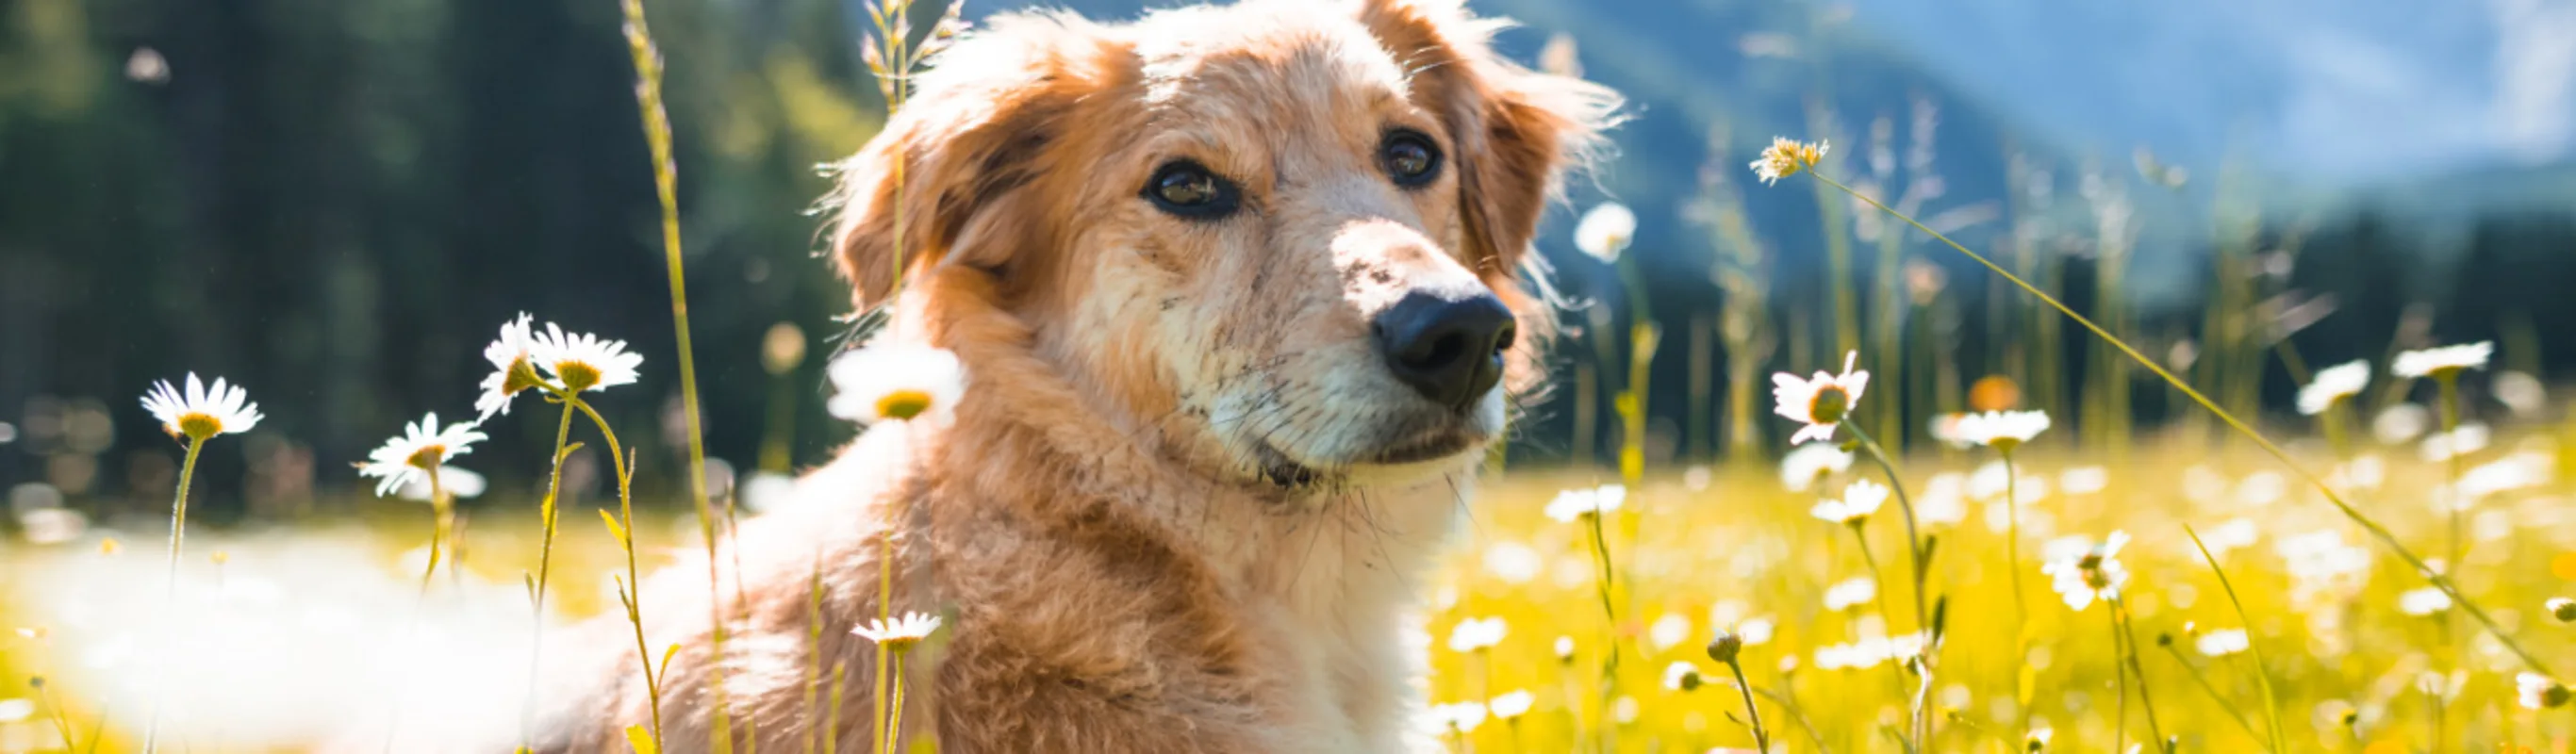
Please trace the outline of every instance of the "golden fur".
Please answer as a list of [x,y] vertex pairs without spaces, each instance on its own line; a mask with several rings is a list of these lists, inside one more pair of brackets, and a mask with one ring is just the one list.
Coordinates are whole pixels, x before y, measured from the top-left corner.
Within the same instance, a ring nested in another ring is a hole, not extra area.
[[[1533,386],[1536,337],[1520,337],[1504,384],[1462,417],[1430,418],[1369,347],[1371,317],[1409,289],[1443,280],[1480,282],[1518,313],[1523,332],[1543,331],[1547,315],[1516,280],[1555,178],[1594,144],[1617,102],[1604,88],[1511,65],[1486,46],[1495,23],[1470,17],[1451,0],[1252,0],[1235,6],[1174,9],[1113,27],[1062,14],[1003,15],[941,56],[909,105],[845,168],[835,255],[863,305],[891,305],[894,324],[880,337],[953,349],[970,374],[965,397],[947,422],[879,426],[799,484],[798,502],[750,521],[717,561],[733,618],[721,674],[735,735],[767,751],[798,751],[822,715],[808,706],[808,668],[847,667],[835,749],[870,751],[874,648],[849,630],[877,613],[881,536],[894,543],[894,610],[945,614],[950,622],[913,663],[904,726],[954,752],[1395,751],[1415,747],[1421,638],[1410,612],[1424,566],[1466,499],[1483,445],[1502,433],[1507,392]],[[622,750],[620,728],[649,718],[629,630],[621,621],[548,643],[588,664],[555,674],[587,685],[552,695],[542,750]],[[708,588],[702,553],[654,579],[643,596],[651,647],[683,646],[664,682],[663,719],[671,751],[703,751],[711,737]],[[1138,195],[1153,169],[1176,156],[1193,159],[1243,185],[1244,211],[1213,224],[1165,216]],[[1418,191],[1397,188],[1373,160],[1383,132],[1397,126],[1430,135],[1448,156],[1438,181]],[[1437,424],[1472,440],[1431,461],[1372,463],[1386,449],[1434,433]],[[808,584],[821,574],[821,646],[808,642]],[[889,302],[900,243],[905,284]],[[1310,475],[1282,483],[1281,465]]]

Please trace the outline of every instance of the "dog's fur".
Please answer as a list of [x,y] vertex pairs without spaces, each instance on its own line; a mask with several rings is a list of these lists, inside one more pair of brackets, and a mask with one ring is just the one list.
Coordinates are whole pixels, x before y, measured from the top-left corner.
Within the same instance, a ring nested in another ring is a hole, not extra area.
[[[710,663],[708,570],[693,556],[644,591],[649,646],[682,646],[663,681],[661,723],[673,751],[708,746],[718,671],[735,736],[769,751],[799,751],[832,691],[808,689],[808,673],[845,670],[837,728],[824,736],[842,751],[871,751],[875,648],[850,629],[877,614],[882,542],[892,540],[894,610],[946,614],[948,623],[910,666],[904,728],[956,752],[1398,751],[1414,745],[1422,639],[1409,614],[1426,563],[1465,501],[1483,447],[1503,431],[1509,391],[1531,388],[1546,314],[1516,280],[1555,178],[1594,145],[1617,103],[1607,89],[1506,63],[1486,46],[1495,23],[1470,17],[1451,0],[1251,0],[1239,5],[1168,10],[1116,27],[1057,13],[1000,16],[938,58],[908,105],[845,169],[835,253],[862,306],[891,305],[894,324],[878,338],[951,348],[970,376],[953,418],[877,427],[799,485],[798,503],[751,521],[715,560],[733,628],[720,669]],[[1431,404],[1394,379],[1371,344],[1370,318],[1410,290],[1447,283],[1486,286],[1521,318],[1504,385],[1461,413]],[[594,655],[577,675],[594,685],[550,699],[545,750],[621,750],[621,728],[650,716],[629,628],[615,615],[590,640],[549,643]],[[1150,173],[1174,158],[1193,159],[1243,186],[1243,211],[1214,223],[1174,218],[1139,197]],[[1438,181],[1415,191],[1393,184],[1375,159],[1382,134],[1399,126],[1430,135],[1447,157]],[[1391,449],[1440,442],[1435,460],[1377,464]],[[808,640],[810,583],[820,587],[820,647]]]

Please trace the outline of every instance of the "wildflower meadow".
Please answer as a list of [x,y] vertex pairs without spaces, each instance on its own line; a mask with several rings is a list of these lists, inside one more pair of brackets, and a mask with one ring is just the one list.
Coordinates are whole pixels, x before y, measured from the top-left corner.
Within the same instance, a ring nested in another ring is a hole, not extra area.
[[[1749,164],[1717,144],[1683,213],[1725,251],[1700,261],[1721,304],[1687,318],[1665,316],[1645,251],[1678,243],[1639,221],[1672,198],[1579,196],[1541,241],[1591,285],[1559,292],[1550,388],[1516,408],[1514,441],[1495,448],[1423,598],[1407,648],[1428,663],[1420,740],[1451,752],[2567,752],[2576,742],[2576,418],[2530,338],[2441,338],[2424,329],[2321,348],[2275,306],[2256,324],[2258,276],[2222,263],[2204,312],[2150,322],[2123,307],[2116,263],[2074,281],[2007,230],[2001,247],[1955,240],[1958,223],[1889,196],[1887,133],[1854,149],[1820,116],[1812,132],[1785,128]],[[805,361],[805,331],[782,322],[750,363],[728,343],[691,340],[690,297],[722,284],[691,276],[663,57],[641,0],[618,9],[658,220],[648,237],[669,288],[669,318],[616,318],[562,304],[479,322],[480,376],[385,407],[380,446],[347,448],[354,465],[317,471],[351,508],[254,526],[203,519],[200,459],[239,451],[268,422],[331,411],[330,403],[199,368],[96,389],[113,420],[158,426],[176,463],[150,491],[168,515],[107,517],[32,481],[13,488],[0,585],[0,752],[403,750],[404,731],[496,719],[532,740],[546,659],[583,617],[625,621],[619,655],[652,696],[645,714],[619,722],[634,752],[732,751],[721,669],[705,691],[720,742],[665,737],[669,646],[647,645],[641,579],[662,567],[705,568],[667,553],[716,545],[793,483],[787,429],[739,474],[708,450],[709,426],[829,422],[835,438],[937,425],[972,395],[972,368],[947,351],[846,339],[818,362],[819,407],[784,398],[768,416],[725,416],[702,409],[699,375],[752,369],[785,386]],[[808,724],[871,727],[870,752],[938,750],[897,725],[948,617],[888,612],[853,622],[877,650],[874,719]],[[863,60],[887,108],[902,107],[909,77],[970,26],[963,11],[897,4],[862,10]],[[1794,241],[1756,242],[1746,207],[1775,201],[1817,204],[1819,266],[1773,266]],[[2080,225],[2094,265],[2123,239],[2114,190],[2095,187]],[[846,666],[803,664],[812,715],[836,715]],[[1940,321],[1982,316],[2000,344],[1967,355]],[[1855,225],[1886,251],[1876,266],[1852,258]],[[2145,158],[2129,183],[2182,180]],[[724,656],[729,616],[718,611],[710,651]],[[1988,298],[1964,308],[1957,297],[1973,275]],[[880,327],[882,312],[812,329]],[[2303,347],[2356,357],[2311,365]],[[1812,300],[1772,289],[1795,274]],[[332,740],[352,720],[370,741]]]

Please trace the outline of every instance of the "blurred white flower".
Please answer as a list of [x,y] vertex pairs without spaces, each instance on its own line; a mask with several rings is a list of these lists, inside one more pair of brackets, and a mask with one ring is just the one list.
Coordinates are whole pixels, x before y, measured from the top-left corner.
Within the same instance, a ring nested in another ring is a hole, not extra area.
[[263,418],[256,404],[247,402],[246,391],[217,377],[210,390],[192,371],[186,376],[184,393],[165,380],[156,383],[142,400],[142,406],[161,422],[166,433],[201,441],[220,434],[248,432]]
[[487,438],[477,430],[479,422],[462,422],[441,426],[434,412],[405,426],[403,434],[389,439],[385,444],[370,452],[368,460],[358,465],[361,477],[376,477],[380,479],[375,492],[380,497],[387,496],[418,478],[426,485],[430,470],[443,468],[447,460],[468,453],[472,444]]
[[1762,152],[1759,159],[1752,162],[1750,166],[1762,182],[1770,184],[1796,173],[1803,169],[1815,167],[1830,150],[1829,142],[1821,141],[1811,144],[1791,140],[1784,137],[1775,137],[1773,144]]
[[1833,611],[1843,611],[1866,603],[1875,598],[1877,592],[1875,582],[1867,577],[1855,577],[1832,585],[1826,590],[1823,600],[1827,609]]
[[2372,370],[2367,360],[2356,360],[2316,371],[2312,381],[2300,389],[2296,398],[2297,410],[2304,415],[2320,415],[2337,403],[2359,395],[2368,384]]
[[951,351],[923,346],[890,343],[871,345],[834,358],[826,370],[835,391],[826,408],[836,417],[865,424],[887,421],[915,421],[943,422],[952,415],[965,390],[967,376],[959,359]]
[[1582,517],[1617,511],[1623,506],[1626,495],[1625,486],[1618,484],[1606,484],[1596,488],[1561,491],[1544,509],[1547,516],[1561,522],[1572,522]]
[[1733,632],[1746,646],[1757,646],[1770,642],[1774,635],[1776,626],[1773,620],[1766,617],[1757,617],[1738,622]]
[[[488,489],[488,481],[482,474],[454,466],[440,466],[439,473],[440,488],[455,499],[470,499],[478,497]],[[432,498],[432,492],[426,474],[414,474],[396,491],[395,495],[407,500],[426,502]]]
[[2283,557],[2286,572],[2291,578],[2291,601],[2303,609],[2346,599],[2359,593],[2367,584],[2370,575],[2371,553],[2368,549],[2347,543],[2339,529],[2323,529],[2312,532],[2288,536],[2277,541],[2274,550]]
[[2244,629],[2227,629],[2208,632],[2201,635],[2195,641],[2196,648],[2203,656],[2220,657],[2236,654],[2250,648],[2250,637]]
[[1891,493],[1888,487],[1866,479],[1859,479],[1848,485],[1841,499],[1827,499],[1811,508],[1811,515],[1821,520],[1848,525],[1858,525],[1880,509]]
[[872,619],[854,629],[854,634],[899,653],[903,653],[938,630],[942,622],[939,617],[918,612],[907,612],[890,620]]
[[2533,375],[2525,372],[2508,370],[2497,373],[2490,386],[2494,396],[2518,417],[2536,417],[2547,408],[2547,390],[2542,381]]
[[1915,499],[1916,514],[1921,523],[1930,526],[1944,526],[1958,524],[1968,516],[1968,501],[1965,492],[1965,476],[1955,472],[1943,472],[1928,479]]
[[2503,458],[2469,469],[2462,474],[2456,486],[2457,493],[2465,500],[2474,500],[2509,492],[2541,486],[2551,481],[2555,474],[2556,459],[2552,454],[2536,451],[2518,451]]
[[495,369],[480,382],[481,391],[475,404],[482,420],[488,420],[496,414],[506,414],[515,395],[521,391],[544,384],[536,369],[533,354],[535,342],[532,332],[532,317],[523,311],[518,317],[502,324],[497,339],[486,346],[483,354]]
[[26,720],[37,710],[33,701],[21,698],[0,700],[0,723],[12,723]]
[[1471,618],[1460,621],[1453,629],[1447,645],[1452,651],[1467,653],[1488,650],[1498,645],[1507,633],[1507,625],[1503,618],[1498,617]]
[[2059,487],[2067,495],[2086,495],[2098,493],[2107,489],[2110,477],[2107,468],[2100,466],[2082,466],[2065,469],[2059,476]]
[[1431,710],[1432,717],[1441,728],[1459,735],[1471,734],[1487,717],[1486,707],[1481,703],[1472,701],[1435,705]]
[[2400,595],[2398,605],[2401,612],[2410,616],[2428,616],[2449,610],[2454,605],[2449,595],[2439,588],[2430,586],[2406,591]]
[[1494,697],[1489,704],[1491,714],[1497,719],[1511,721],[1527,713],[1534,704],[1534,696],[1526,690],[1516,690]]
[[2026,473],[2016,475],[2008,474],[2008,465],[1999,460],[1986,462],[1968,476],[1965,483],[1965,491],[1973,499],[1984,501],[1999,500],[2010,492],[2020,504],[2027,505],[2046,497],[2049,493],[2046,478]]
[[1559,661],[1569,661],[1573,658],[1577,648],[1576,643],[1572,637],[1560,635],[1553,644],[1553,651]]
[[2270,505],[2283,499],[2290,491],[2288,480],[2282,473],[2267,470],[2250,473],[2236,485],[2234,496],[2236,504],[2247,507],[2261,507]]
[[1665,613],[1649,625],[1647,637],[1654,652],[1661,652],[1688,640],[1692,627],[1691,621],[1686,617],[1676,613]]
[[1501,541],[1487,548],[1483,557],[1483,565],[1487,571],[1506,584],[1517,585],[1525,584],[1536,578],[1544,566],[1544,557],[1535,550],[1518,542]]
[[1707,465],[1695,464],[1685,468],[1682,477],[1683,484],[1686,490],[1693,492],[1703,492],[1709,489],[1713,481],[1712,470]]
[[643,356],[625,351],[625,341],[602,339],[586,333],[565,333],[556,323],[548,322],[545,333],[534,335],[529,346],[529,358],[546,371],[560,387],[571,392],[595,391],[636,382]]
[[1589,210],[1579,221],[1575,231],[1575,244],[1580,251],[1604,262],[1615,263],[1633,240],[1639,220],[1628,207],[1616,202],[1605,202]]
[[2051,420],[2045,411],[1993,411],[1963,415],[1954,425],[1953,430],[1961,441],[1990,447],[2008,453],[2051,427]]
[[2425,462],[2436,463],[2448,461],[2451,457],[2477,453],[2488,446],[2491,438],[2491,430],[2483,423],[2469,422],[2460,424],[2450,432],[2438,432],[2425,437],[2419,449],[2420,456]]
[[2051,541],[2045,548],[2047,561],[2042,570],[2054,579],[2052,588],[2060,594],[2071,609],[2081,611],[2097,599],[2116,600],[2129,576],[2117,559],[2117,554],[2130,538],[2124,532],[2115,530],[2097,544],[2080,535]]
[[1694,691],[1703,683],[1703,675],[1696,665],[1687,660],[1674,662],[1668,665],[1663,675],[1663,686],[1669,690],[1684,691]]
[[1640,714],[1640,705],[1633,697],[1622,695],[1613,700],[1613,718],[1619,725],[1629,725],[1635,723]]
[[2571,695],[2569,688],[2549,677],[2528,671],[2517,674],[2516,679],[2519,705],[2526,709],[2535,710],[2565,706]]
[[16,515],[22,535],[28,543],[36,545],[51,545],[67,543],[77,540],[87,532],[88,518],[78,511],[55,507],[24,510]]
[[1818,371],[1809,380],[1787,373],[1775,373],[1772,378],[1776,414],[1805,424],[1789,441],[1794,445],[1809,440],[1830,441],[1834,436],[1836,428],[1862,396],[1868,383],[1869,372],[1855,370],[1857,351],[1847,352],[1844,370],[1839,376]]
[[1841,450],[1837,445],[1827,442],[1817,442],[1797,446],[1781,460],[1781,477],[1784,485],[1792,492],[1806,492],[1824,479],[1847,471],[1854,460],[1854,454]]
[[2393,375],[2402,378],[2442,377],[2455,374],[2466,369],[2485,369],[2494,349],[2493,341],[2481,341],[2473,343],[2402,352],[2395,357],[2390,370]]
[[2380,412],[2372,421],[2372,433],[2381,444],[2394,445],[2410,441],[2426,432],[2431,422],[2430,410],[2420,405],[2411,403],[2400,403]]

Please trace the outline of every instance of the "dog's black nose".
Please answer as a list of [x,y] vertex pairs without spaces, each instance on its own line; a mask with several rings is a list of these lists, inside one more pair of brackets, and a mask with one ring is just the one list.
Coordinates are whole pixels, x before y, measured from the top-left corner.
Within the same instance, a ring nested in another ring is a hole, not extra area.
[[1451,293],[1415,290],[1376,317],[1372,328],[1392,374],[1433,402],[1454,409],[1465,409],[1500,381],[1503,367],[1502,354],[1515,342],[1516,326],[1512,312],[1491,294],[1482,291]]

